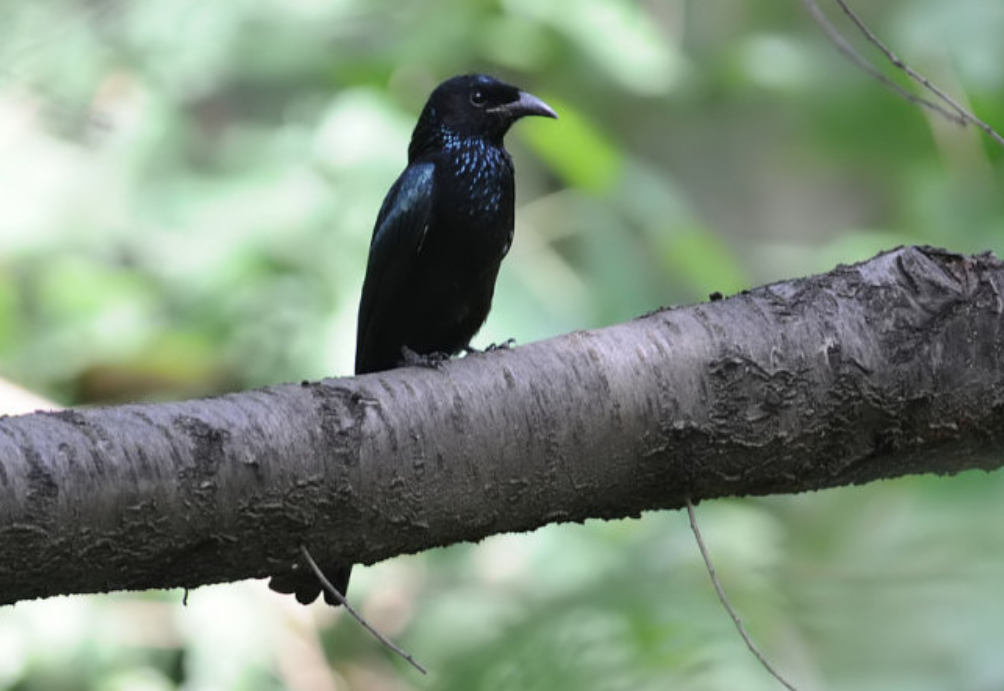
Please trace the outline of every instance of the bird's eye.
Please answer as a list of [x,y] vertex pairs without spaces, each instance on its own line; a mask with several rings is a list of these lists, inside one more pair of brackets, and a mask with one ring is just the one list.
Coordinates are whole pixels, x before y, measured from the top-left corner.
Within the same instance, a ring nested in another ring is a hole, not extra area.
[[484,91],[480,89],[477,89],[471,92],[470,101],[472,105],[479,108],[484,106],[487,101],[487,96]]

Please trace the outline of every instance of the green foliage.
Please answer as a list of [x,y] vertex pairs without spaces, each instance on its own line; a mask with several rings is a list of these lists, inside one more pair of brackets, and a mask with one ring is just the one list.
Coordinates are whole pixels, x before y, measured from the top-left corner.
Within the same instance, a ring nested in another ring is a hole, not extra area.
[[[486,0],[407,3],[396,0],[145,0],[6,2],[0,16],[0,375],[72,404],[191,396],[351,371],[355,310],[372,224],[383,194],[403,165],[410,128],[429,89],[446,75],[480,69],[502,75],[549,100],[561,114],[558,123],[520,123],[509,139],[518,170],[518,229],[482,342],[534,339],[627,319],[656,307],[831,268],[901,243],[931,243],[962,251],[1004,250],[1004,152],[975,131],[959,129],[891,95],[839,57],[795,3]],[[530,535],[501,537],[358,570],[351,595],[375,621],[433,669],[425,680],[393,661],[350,622],[321,608],[303,610],[255,585],[201,589],[183,609],[176,594],[61,599],[0,610],[0,687],[19,689],[231,689],[324,688],[324,653],[341,688],[490,689],[776,689],[745,649],[717,604],[684,521],[677,515],[653,514],[636,521],[550,527]],[[1000,478],[973,474],[954,479],[920,479],[772,500],[704,504],[698,509],[725,585],[763,649],[805,689],[983,689],[1004,687],[1001,636]],[[999,0],[900,0],[858,8],[910,63],[1004,129],[1004,10]]]

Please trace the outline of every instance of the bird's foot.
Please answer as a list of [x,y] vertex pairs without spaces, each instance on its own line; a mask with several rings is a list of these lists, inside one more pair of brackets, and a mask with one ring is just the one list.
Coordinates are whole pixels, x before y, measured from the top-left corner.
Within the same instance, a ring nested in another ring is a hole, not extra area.
[[442,369],[444,364],[451,358],[450,354],[441,352],[434,352],[425,354],[416,352],[406,346],[401,347],[402,361],[405,366],[410,366],[423,367],[440,370]]
[[492,343],[486,348],[486,352],[491,352],[501,350],[511,350],[515,345],[517,341],[513,338],[509,338],[499,343]]
[[516,342],[512,337],[502,342],[498,343],[492,343],[482,350],[475,347],[469,344],[463,348],[464,354],[476,354],[493,352],[501,350],[508,350],[512,349]]

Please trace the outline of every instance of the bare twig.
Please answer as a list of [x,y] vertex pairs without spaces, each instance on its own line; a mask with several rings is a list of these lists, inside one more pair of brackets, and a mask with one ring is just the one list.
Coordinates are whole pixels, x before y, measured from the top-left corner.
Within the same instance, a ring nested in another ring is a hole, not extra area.
[[869,42],[882,52],[892,65],[904,72],[908,77],[946,104],[955,111],[964,123],[971,123],[980,129],[998,143],[1004,146],[1004,138],[989,125],[980,119],[921,74],[915,71],[886,46],[844,0],[834,0],[837,4],[861,32]]
[[315,562],[306,546],[301,545],[300,549],[305,560],[326,591],[334,597],[357,622],[385,646],[404,659],[422,674],[427,674],[426,668],[416,661],[414,657],[391,641],[366,621],[348,602],[344,595],[333,586]]
[[892,64],[938,100],[932,100],[908,91],[881,72],[856,50],[837,29],[814,0],[801,0],[802,4],[834,45],[838,51],[875,79],[904,99],[939,115],[962,126],[972,124],[981,130],[997,143],[1004,146],[1004,138],[989,125],[977,117],[925,77],[911,68],[880,40],[877,36],[844,0],[834,0],[864,36],[866,40],[878,49]]
[[697,523],[693,504],[688,496],[686,503],[690,525],[714,588],[721,603],[731,618],[747,647],[768,672],[781,684],[790,691],[798,691],[797,687],[790,683],[778,672],[757,647],[748,633],[738,614],[729,601],[719,580]]
[[893,81],[874,66],[850,44],[832,23],[814,0],[801,0],[802,4],[841,54],[842,54],[861,69],[905,100],[937,113],[948,119],[961,125],[965,125],[967,121],[956,112],[950,110],[935,102],[912,93]]

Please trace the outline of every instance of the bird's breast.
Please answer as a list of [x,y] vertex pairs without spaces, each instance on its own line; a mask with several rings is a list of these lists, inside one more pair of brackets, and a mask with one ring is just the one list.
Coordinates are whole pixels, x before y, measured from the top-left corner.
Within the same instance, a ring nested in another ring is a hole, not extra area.
[[476,139],[459,141],[448,152],[447,174],[451,179],[448,184],[457,194],[453,197],[462,201],[457,210],[473,221],[511,222],[513,203],[513,166],[508,153],[501,147]]

